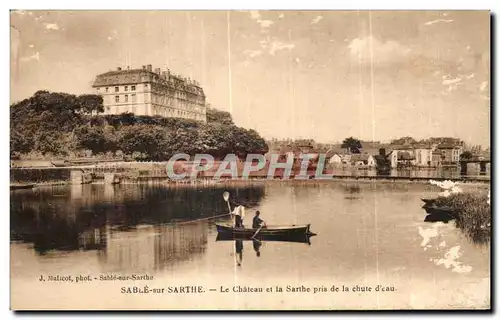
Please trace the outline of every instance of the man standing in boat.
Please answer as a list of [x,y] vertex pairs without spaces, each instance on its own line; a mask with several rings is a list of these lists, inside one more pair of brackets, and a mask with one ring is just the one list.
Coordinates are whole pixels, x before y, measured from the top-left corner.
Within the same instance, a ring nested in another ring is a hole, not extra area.
[[244,228],[243,222],[244,214],[245,210],[243,206],[239,205],[238,207],[237,205],[232,213],[234,221],[234,224],[235,228]]
[[252,227],[253,229],[264,228],[266,227],[265,222],[259,217],[260,215],[260,211],[256,211],[255,215],[253,219]]

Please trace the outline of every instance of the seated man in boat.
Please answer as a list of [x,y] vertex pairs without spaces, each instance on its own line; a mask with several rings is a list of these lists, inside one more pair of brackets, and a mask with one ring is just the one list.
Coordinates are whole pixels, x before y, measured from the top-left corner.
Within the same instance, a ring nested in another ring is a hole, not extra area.
[[260,211],[256,211],[256,213],[253,219],[252,229],[257,229],[261,227],[265,228],[266,226],[264,221],[259,217],[260,215]]

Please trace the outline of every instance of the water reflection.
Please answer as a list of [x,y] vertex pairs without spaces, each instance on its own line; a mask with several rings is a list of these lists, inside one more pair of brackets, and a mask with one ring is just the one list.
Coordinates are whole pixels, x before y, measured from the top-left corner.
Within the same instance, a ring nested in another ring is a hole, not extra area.
[[174,188],[133,185],[112,186],[106,185],[78,185],[52,188],[39,188],[25,192],[11,192],[11,241],[18,241],[31,244],[36,253],[44,255],[52,251],[60,251],[97,250],[100,262],[109,270],[133,269],[138,270],[160,270],[173,263],[177,263],[191,259],[205,253],[209,227],[207,220],[194,223],[180,222],[206,218],[227,212],[227,205],[222,198],[222,193],[227,190],[242,204],[249,208],[259,203],[264,196],[264,187],[256,185],[229,188],[223,187],[183,188]]
[[243,240],[235,240],[235,250],[236,256],[235,254],[236,260],[236,262],[238,266],[241,266],[243,258]]
[[124,270],[145,271],[155,271],[162,270],[169,266],[179,264],[185,261],[195,259],[203,254],[206,249],[208,231],[205,223],[188,223],[190,224],[178,225],[140,226],[132,232],[110,231],[106,240],[106,247],[99,255],[99,259],[103,264],[105,271],[110,272]]
[[[436,187],[425,184],[373,182],[286,182],[274,181],[265,183],[265,188],[245,185],[237,188],[169,189],[151,186],[125,185],[107,189],[102,185],[56,188],[44,188],[11,192],[11,221],[12,239],[29,243],[33,246],[11,243],[11,278],[15,301],[38,301],[44,307],[37,296],[43,295],[47,306],[65,303],[63,297],[72,297],[74,286],[49,287],[38,282],[39,274],[119,273],[146,272],[156,275],[151,285],[161,287],[174,282],[181,284],[199,283],[206,286],[245,285],[264,287],[270,284],[315,286],[320,284],[343,283],[347,286],[381,284],[398,288],[395,293],[379,295],[380,303],[373,297],[342,298],[346,308],[356,308],[360,306],[394,308],[394,301],[407,308],[428,307],[445,308],[459,301],[468,301],[468,306],[489,303],[490,254],[488,246],[480,247],[470,241],[452,224],[429,224],[423,221],[422,199],[436,195]],[[311,224],[311,230],[318,234],[312,239],[258,239],[262,242],[220,236],[212,223],[205,220],[194,223],[177,222],[191,217],[202,218],[227,212],[228,208],[221,196],[226,189],[234,199],[248,207],[257,205],[268,224],[295,225]],[[88,288],[83,299],[68,299],[84,308],[85,303],[100,309],[119,300],[125,308],[139,295],[124,301],[115,284],[105,285],[95,282],[80,288]],[[189,308],[194,299],[178,300],[140,296],[152,309],[164,305]],[[308,301],[303,305],[313,308],[318,301],[325,305],[331,301],[331,295],[299,295]],[[452,257],[454,265],[467,266],[458,272],[446,264]],[[298,295],[283,295],[285,303],[291,304]],[[255,308],[272,299],[256,297]],[[354,194],[359,200],[345,199]],[[100,296],[108,296],[112,300],[104,301]],[[72,251],[61,255],[60,250]]]
[[256,239],[254,239],[253,242],[253,247],[257,257],[260,257],[260,247],[262,246],[262,242]]

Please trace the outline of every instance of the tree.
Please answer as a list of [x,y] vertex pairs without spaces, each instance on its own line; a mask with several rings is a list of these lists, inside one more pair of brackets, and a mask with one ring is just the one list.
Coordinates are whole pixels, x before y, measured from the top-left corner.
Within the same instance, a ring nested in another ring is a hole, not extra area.
[[94,154],[105,153],[109,151],[113,152],[117,150],[116,142],[114,136],[114,132],[111,127],[107,126],[89,126],[85,125],[79,127],[75,129],[75,134],[77,138],[78,143],[78,147],[89,150],[91,150]]
[[417,143],[417,140],[412,137],[406,136],[408,137],[402,137],[398,139],[395,139],[390,142],[390,144],[397,145],[412,145]]
[[469,160],[473,158],[473,154],[469,151],[467,151],[463,152],[460,156],[460,160]]
[[144,125],[134,125],[132,126],[125,126],[121,129],[120,136],[118,140],[118,147],[127,154],[136,154],[136,157],[144,160],[165,160],[165,150],[167,131],[162,126]]
[[165,155],[169,158],[177,153],[185,153],[190,155],[194,155],[198,153],[204,153],[205,147],[201,142],[199,138],[200,131],[194,128],[180,128],[174,131],[169,131],[166,136],[166,139],[164,145],[164,151]]
[[217,123],[227,125],[234,125],[234,123],[231,115],[229,112],[221,111],[211,107],[207,107],[207,111],[206,115],[207,119],[207,123]]
[[10,153],[11,157],[12,157],[18,154],[27,153],[31,150],[31,142],[25,135],[21,134],[16,130],[11,130],[10,135]]
[[197,137],[197,141],[196,145],[198,145],[201,153],[205,153],[210,154],[216,158],[223,158],[227,154],[233,152],[233,134],[234,129],[230,126],[224,125],[217,123],[208,123],[201,128]]
[[57,154],[70,154],[80,148],[91,151],[95,154],[112,152],[120,150],[127,155],[143,159],[162,159],[180,152],[192,155],[199,153],[207,153],[220,158],[229,153],[235,153],[244,158],[249,153],[265,154],[269,149],[268,145],[255,130],[249,130],[235,126],[230,113],[209,108],[206,123],[188,119],[140,116],[129,113],[117,115],[98,115],[103,111],[102,96],[88,94],[76,96],[71,94],[45,91],[38,91],[31,97],[15,103],[10,107],[11,123],[11,155],[27,153],[34,151]]
[[360,140],[353,137],[350,137],[343,140],[341,147],[342,148],[349,149],[347,150],[351,153],[360,153],[360,150],[362,147]]
[[77,101],[80,111],[86,114],[94,114],[103,113],[104,111],[103,100],[102,96],[98,95],[90,94],[85,94],[77,97]]

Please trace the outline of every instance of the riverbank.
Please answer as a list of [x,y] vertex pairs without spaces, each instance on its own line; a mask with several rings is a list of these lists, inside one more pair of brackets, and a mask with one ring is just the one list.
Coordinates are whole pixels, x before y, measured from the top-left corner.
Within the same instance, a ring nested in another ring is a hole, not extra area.
[[[336,177],[329,179],[264,179],[257,178],[247,179],[223,179],[217,180],[209,178],[199,179],[191,179],[173,180],[166,176],[149,176],[131,177],[125,174],[116,174],[120,176],[120,184],[159,184],[173,186],[206,186],[226,184],[228,185],[272,183],[275,184],[305,184],[309,185],[320,184],[326,184],[334,182],[340,182],[379,183],[388,184],[395,183],[428,184],[430,180],[421,178],[417,179],[409,177],[399,177],[395,179],[386,177],[350,177],[346,176]],[[71,184],[71,180],[63,180],[33,181],[27,180],[22,182],[16,181],[11,181],[11,186],[23,184],[32,184],[35,186],[54,186]],[[438,178],[432,180],[449,180],[457,182],[462,186],[467,186],[471,187],[476,186],[482,189],[489,189],[490,181],[481,179],[473,180],[443,179]],[[93,177],[90,183],[106,184],[103,177],[93,175]]]

